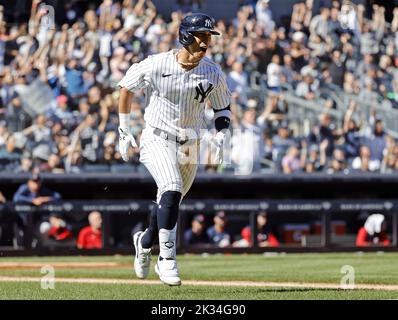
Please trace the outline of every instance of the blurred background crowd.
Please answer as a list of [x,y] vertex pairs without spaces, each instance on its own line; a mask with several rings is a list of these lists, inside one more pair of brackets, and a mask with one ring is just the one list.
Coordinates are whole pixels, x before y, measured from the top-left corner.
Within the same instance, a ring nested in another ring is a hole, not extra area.
[[[365,172],[391,173],[398,170],[398,8],[388,13],[383,6],[374,5],[370,8],[347,1],[332,1],[315,11],[313,0],[298,1],[293,5],[288,19],[275,19],[271,9],[273,0],[260,0],[242,3],[233,19],[218,19],[216,26],[223,36],[213,38],[210,57],[223,67],[232,95],[232,126],[234,133],[231,140],[230,165],[201,165],[200,170],[205,172],[272,173],[323,172],[327,174]],[[98,172],[146,172],[138,160],[138,150],[131,149],[130,164],[124,164],[118,150],[117,136],[118,116],[117,112],[118,96],[117,84],[131,65],[151,54],[167,51],[179,46],[177,35],[180,21],[184,14],[201,10],[202,0],[173,1],[173,12],[167,16],[160,14],[151,0],[117,0],[65,2],[65,11],[57,13],[56,24],[52,25],[46,7],[40,7],[41,1],[33,0],[29,18],[19,20],[6,14],[6,7],[0,5],[0,171],[20,173],[39,168],[41,172],[63,173]],[[143,115],[144,95],[140,93],[134,97],[131,116],[132,133],[138,141],[144,125]],[[205,120],[208,128],[212,127],[212,110],[207,107]]]

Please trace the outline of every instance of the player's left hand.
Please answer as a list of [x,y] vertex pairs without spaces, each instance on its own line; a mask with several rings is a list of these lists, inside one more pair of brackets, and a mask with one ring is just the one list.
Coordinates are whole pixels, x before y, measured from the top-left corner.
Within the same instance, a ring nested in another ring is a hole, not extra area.
[[216,135],[213,139],[213,141],[216,147],[215,155],[214,159],[216,164],[222,164],[223,162],[223,145],[225,138],[225,134],[221,131],[216,134]]
[[122,158],[126,163],[129,159],[129,155],[128,152],[130,143],[132,147],[138,147],[138,146],[133,135],[131,134],[127,128],[121,128],[119,125],[118,129],[119,133],[119,148]]

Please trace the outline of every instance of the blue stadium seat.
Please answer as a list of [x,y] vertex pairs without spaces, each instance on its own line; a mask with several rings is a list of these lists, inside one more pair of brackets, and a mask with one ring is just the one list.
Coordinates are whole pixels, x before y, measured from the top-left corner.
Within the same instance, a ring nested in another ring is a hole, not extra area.
[[87,164],[89,165],[84,165],[82,171],[88,173],[94,173],[98,172],[101,173],[110,172],[110,168],[108,165],[98,164]]
[[137,172],[136,167],[135,165],[127,164],[115,164],[110,166],[110,172],[115,173],[128,173]]

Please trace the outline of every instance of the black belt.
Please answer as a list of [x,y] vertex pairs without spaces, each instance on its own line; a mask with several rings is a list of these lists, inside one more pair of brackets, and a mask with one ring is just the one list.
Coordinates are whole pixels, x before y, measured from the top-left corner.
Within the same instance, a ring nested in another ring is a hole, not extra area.
[[153,133],[162,138],[166,140],[169,140],[174,141],[182,145],[189,141],[189,139],[181,140],[178,137],[167,132],[158,128],[155,128],[153,131]]

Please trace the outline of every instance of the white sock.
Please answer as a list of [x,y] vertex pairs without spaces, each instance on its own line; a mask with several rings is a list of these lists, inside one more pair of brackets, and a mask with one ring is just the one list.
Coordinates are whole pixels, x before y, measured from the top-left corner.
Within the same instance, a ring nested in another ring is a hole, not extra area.
[[176,237],[177,223],[174,228],[172,230],[168,230],[163,228],[159,230],[159,247],[160,251],[159,255],[163,258],[170,258],[175,259],[176,257]]

